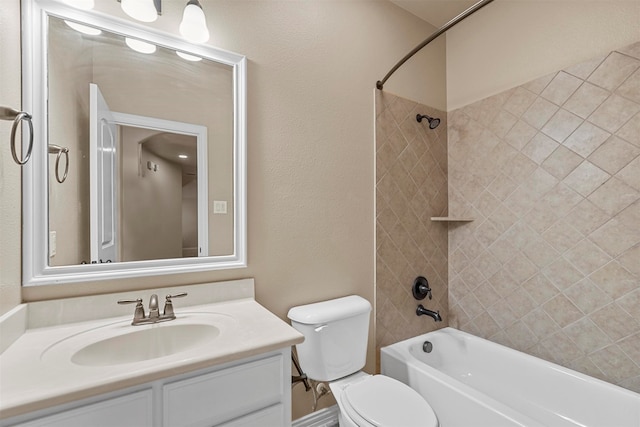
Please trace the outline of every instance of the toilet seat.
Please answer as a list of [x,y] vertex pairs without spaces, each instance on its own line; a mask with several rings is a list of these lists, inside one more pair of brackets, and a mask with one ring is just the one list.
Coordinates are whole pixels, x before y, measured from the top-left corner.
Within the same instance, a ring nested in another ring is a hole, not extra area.
[[435,413],[428,403],[414,390],[397,380],[381,375],[374,375],[345,387],[340,397],[342,408],[349,417],[360,424],[381,427],[437,427],[439,423]]

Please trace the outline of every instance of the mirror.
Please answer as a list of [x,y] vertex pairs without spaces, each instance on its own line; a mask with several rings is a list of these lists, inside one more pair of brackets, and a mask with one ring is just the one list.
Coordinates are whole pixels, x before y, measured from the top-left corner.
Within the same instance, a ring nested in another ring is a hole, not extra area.
[[[193,45],[175,36],[96,12],[78,10],[52,0],[23,0],[23,108],[33,112],[36,142],[33,158],[23,173],[23,285],[33,285],[75,282],[242,267],[246,267],[246,57],[202,45]],[[62,147],[67,151],[62,157],[54,150],[51,155],[51,147]]]

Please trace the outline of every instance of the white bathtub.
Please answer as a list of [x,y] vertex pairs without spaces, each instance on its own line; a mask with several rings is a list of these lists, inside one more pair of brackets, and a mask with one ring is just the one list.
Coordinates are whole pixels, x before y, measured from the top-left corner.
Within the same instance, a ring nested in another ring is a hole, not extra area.
[[[441,427],[525,426],[530,427],[580,426],[599,427],[640,427],[640,395],[616,386],[526,354],[452,328],[446,328],[397,343],[381,349],[381,373],[402,381],[416,390],[428,401],[438,416]],[[429,353],[423,352],[423,343],[427,340],[433,344],[433,350]]]

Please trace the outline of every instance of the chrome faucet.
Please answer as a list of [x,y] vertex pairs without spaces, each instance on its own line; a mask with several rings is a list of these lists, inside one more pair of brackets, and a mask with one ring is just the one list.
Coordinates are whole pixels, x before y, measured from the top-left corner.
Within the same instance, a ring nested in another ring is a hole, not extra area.
[[160,317],[158,305],[158,298],[157,294],[152,294],[150,299],[149,306],[149,314],[148,318],[151,319],[157,319]]
[[149,316],[145,315],[144,307],[140,298],[133,300],[119,300],[117,304],[126,304],[135,303],[134,317],[131,324],[135,326],[155,323],[172,320],[176,318],[173,307],[172,298],[175,298],[187,296],[187,293],[179,293],[181,294],[167,295],[162,315],[159,311],[158,298],[157,294],[151,295],[149,306]]
[[416,313],[418,316],[425,315],[432,317],[434,321],[438,322],[442,321],[442,318],[439,312],[440,311],[434,311],[427,309],[421,304],[416,308]]

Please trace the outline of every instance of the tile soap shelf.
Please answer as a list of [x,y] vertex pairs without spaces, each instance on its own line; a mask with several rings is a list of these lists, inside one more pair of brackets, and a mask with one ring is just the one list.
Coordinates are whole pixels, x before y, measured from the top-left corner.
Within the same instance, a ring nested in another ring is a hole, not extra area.
[[470,222],[474,221],[474,218],[464,217],[430,217],[431,221],[438,222]]

